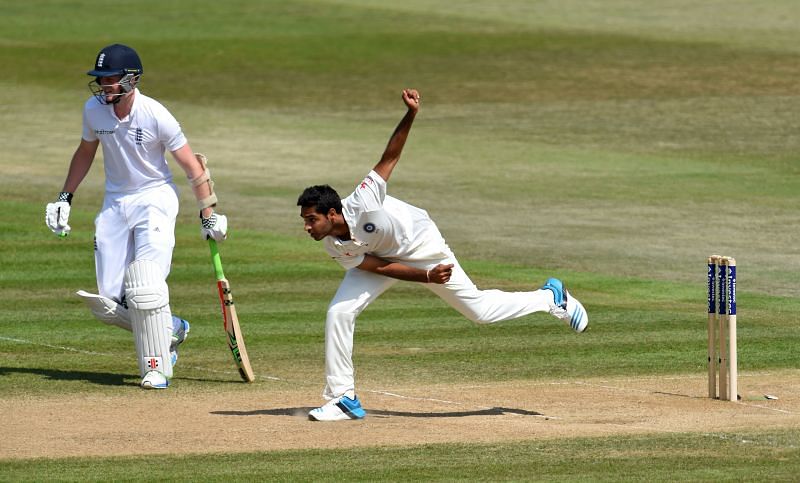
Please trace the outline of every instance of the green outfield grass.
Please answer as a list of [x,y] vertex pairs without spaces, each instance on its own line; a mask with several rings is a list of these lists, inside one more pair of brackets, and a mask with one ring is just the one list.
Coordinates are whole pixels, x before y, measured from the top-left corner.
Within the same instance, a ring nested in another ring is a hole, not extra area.
[[[322,383],[324,313],[342,272],[304,233],[295,200],[305,186],[328,182],[345,195],[374,164],[403,111],[399,90],[411,86],[422,91],[423,104],[389,193],[428,209],[472,278],[482,287],[529,291],[551,276],[563,278],[588,309],[593,323],[588,333],[576,338],[544,314],[493,326],[474,326],[418,285],[398,284],[359,318],[356,358],[360,384],[551,380],[622,376],[697,375],[705,371],[705,258],[712,253],[732,254],[739,262],[740,372],[800,368],[800,299],[797,207],[800,200],[800,6],[788,0],[713,2],[582,1],[408,1],[396,7],[380,1],[141,1],[131,7],[52,1],[0,2],[0,120],[1,168],[0,217],[0,398],[116,393],[138,384],[129,336],[92,321],[74,291],[94,289],[93,218],[102,200],[101,158],[74,198],[69,239],[57,240],[43,224],[44,205],[60,191],[72,152],[78,144],[89,69],[100,46],[124,42],[138,49],[146,69],[142,90],[162,101],[180,121],[194,150],[208,154],[223,212],[230,217],[231,237],[221,248],[257,373],[282,379],[274,384],[316,389]],[[174,457],[155,463],[154,474],[135,474],[136,461],[120,458],[0,461],[0,480],[250,479],[329,480],[325,460],[349,458],[354,472],[339,476],[363,480],[726,480],[792,480],[800,471],[797,435],[773,430],[745,434],[689,434],[537,441],[492,445],[430,445],[415,447]],[[209,372],[207,368],[231,365],[220,338],[213,274],[186,185],[173,162],[183,202],[170,285],[173,310],[192,321],[192,335],[172,392],[246,391],[234,372]]]
[[[796,433],[779,431],[753,434],[706,434],[699,437],[679,434],[654,437],[571,439],[559,441],[527,442],[503,445],[425,445],[409,448],[388,448],[377,450],[284,451],[266,454],[212,455],[177,458],[167,457],[142,467],[141,461],[131,458],[114,458],[107,461],[108,465],[98,465],[95,459],[56,459],[4,464],[11,481],[32,481],[51,480],[55,474],[81,474],[84,481],[132,481],[151,480],[154,472],[166,481],[231,481],[233,468],[243,468],[235,477],[249,481],[339,481],[344,478],[357,481],[487,481],[532,479],[555,481],[619,481],[624,479],[638,481],[740,481],[761,478],[771,481],[789,481],[795,478],[799,468],[797,452],[798,437]],[[341,469],[331,474],[331,461],[334,457]],[[203,469],[201,478],[197,468]]]

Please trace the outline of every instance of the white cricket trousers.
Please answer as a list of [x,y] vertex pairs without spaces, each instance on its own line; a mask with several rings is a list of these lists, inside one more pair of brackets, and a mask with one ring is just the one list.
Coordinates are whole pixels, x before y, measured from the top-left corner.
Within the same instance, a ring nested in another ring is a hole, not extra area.
[[157,263],[166,279],[171,269],[171,260],[175,242],[174,229],[179,206],[176,187],[171,182],[163,185],[133,194],[106,194],[102,208],[95,220],[95,262],[98,290],[100,295],[121,302],[124,294],[123,279],[126,267],[134,260],[150,260]]
[[[328,308],[326,320],[325,335],[326,386],[322,396],[327,399],[339,397],[349,390],[355,390],[354,369],[352,360],[355,319],[365,308],[398,280],[359,269],[348,270]],[[409,265],[428,270],[439,264],[454,264],[450,280],[445,284],[424,284],[428,288],[460,313],[475,323],[486,324],[518,318],[535,312],[548,311],[554,304],[553,293],[547,289],[527,292],[506,292],[498,290],[479,290],[466,274],[452,253],[449,258],[423,263],[403,262]]]

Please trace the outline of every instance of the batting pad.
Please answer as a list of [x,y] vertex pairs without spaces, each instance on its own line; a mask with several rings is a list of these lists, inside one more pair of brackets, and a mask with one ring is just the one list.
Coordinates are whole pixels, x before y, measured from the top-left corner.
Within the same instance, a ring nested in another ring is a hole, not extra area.
[[103,296],[94,294],[81,290],[75,293],[85,301],[93,315],[99,320],[104,323],[132,331],[131,321],[129,312],[125,307],[113,300]]
[[136,260],[127,267],[124,277],[125,294],[131,321],[141,377],[150,371],[156,370],[162,373],[168,378],[172,376],[172,364],[170,356],[170,347],[172,331],[172,318],[170,309],[168,288],[161,270],[158,264],[149,260]]

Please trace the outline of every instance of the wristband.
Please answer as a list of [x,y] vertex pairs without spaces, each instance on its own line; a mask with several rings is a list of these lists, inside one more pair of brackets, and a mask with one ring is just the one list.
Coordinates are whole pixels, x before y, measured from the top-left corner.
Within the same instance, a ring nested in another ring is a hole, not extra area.
[[73,197],[73,193],[65,192],[60,192],[57,199],[57,202],[66,202],[71,205],[71,202]]
[[430,269],[428,269],[426,273],[427,283],[430,283]]

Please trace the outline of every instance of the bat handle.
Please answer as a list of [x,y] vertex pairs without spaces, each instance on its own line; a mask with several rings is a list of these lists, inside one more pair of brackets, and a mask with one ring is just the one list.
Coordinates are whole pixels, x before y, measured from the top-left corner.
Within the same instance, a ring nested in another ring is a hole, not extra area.
[[225,279],[218,248],[216,241],[212,238],[209,238],[208,241],[211,253],[211,257],[215,272],[216,278],[218,280]]

